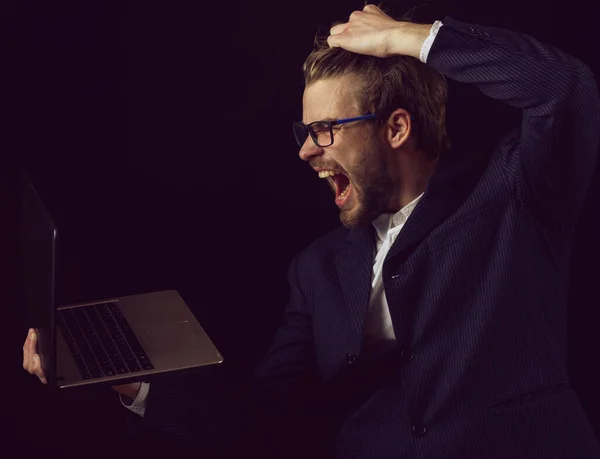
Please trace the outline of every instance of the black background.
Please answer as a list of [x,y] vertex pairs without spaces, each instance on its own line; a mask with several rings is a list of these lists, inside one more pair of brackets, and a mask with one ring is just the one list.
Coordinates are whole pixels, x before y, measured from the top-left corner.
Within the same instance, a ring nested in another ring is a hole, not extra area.
[[[28,452],[52,451],[53,456],[84,454],[94,444],[122,446],[124,410],[112,390],[101,388],[60,392],[46,388],[22,370],[22,346],[28,326],[25,316],[15,308],[15,171],[24,166],[34,178],[61,232],[58,302],[65,303],[171,288],[178,289],[242,379],[267,349],[287,298],[286,269],[293,256],[316,237],[340,224],[329,190],[298,157],[290,122],[301,118],[302,62],[311,49],[314,35],[364,5],[359,1],[306,0],[302,2],[141,2],[57,4],[21,3],[3,15],[5,70],[1,194],[3,278],[0,307],[4,310],[2,356],[2,447]],[[571,2],[566,5],[512,0],[501,3],[450,1],[385,3],[399,14],[416,5],[416,21],[430,23],[447,15],[465,21],[523,31],[555,45],[585,62],[598,74],[597,32],[592,6]],[[600,436],[600,372],[597,291],[600,222],[596,210],[600,193],[597,173],[574,245],[571,298],[568,320],[570,374],[590,419]],[[471,88],[451,83],[448,122],[455,141],[481,145],[482,153],[519,118],[517,113],[484,98]]]

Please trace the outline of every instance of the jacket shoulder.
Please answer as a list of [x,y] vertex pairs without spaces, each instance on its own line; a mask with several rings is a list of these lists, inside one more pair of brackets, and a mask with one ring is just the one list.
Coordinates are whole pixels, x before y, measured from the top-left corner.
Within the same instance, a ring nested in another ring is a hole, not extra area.
[[349,232],[347,228],[341,226],[321,236],[316,239],[301,251],[296,257],[297,259],[306,260],[311,260],[327,258],[336,253],[346,244]]

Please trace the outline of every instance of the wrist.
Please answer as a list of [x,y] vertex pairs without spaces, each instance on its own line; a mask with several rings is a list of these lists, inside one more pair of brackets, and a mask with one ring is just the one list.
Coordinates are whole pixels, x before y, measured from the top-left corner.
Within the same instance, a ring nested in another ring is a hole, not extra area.
[[411,56],[417,59],[420,59],[420,54],[424,43],[429,36],[433,24],[417,24],[403,21],[398,23],[398,25],[392,35],[389,55],[406,55]]
[[141,387],[141,382],[135,382],[137,383],[132,383],[121,385],[111,387],[119,393],[124,396],[134,401],[137,396]]
[[136,382],[138,383],[129,384],[127,388],[124,392],[126,396],[134,400],[137,396],[141,387],[141,382]]

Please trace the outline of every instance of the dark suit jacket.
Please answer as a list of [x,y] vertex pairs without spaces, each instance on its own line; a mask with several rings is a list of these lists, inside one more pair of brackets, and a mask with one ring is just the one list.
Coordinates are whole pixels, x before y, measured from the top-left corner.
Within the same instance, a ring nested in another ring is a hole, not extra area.
[[[324,451],[328,438],[336,455],[345,458],[473,458],[600,458],[599,446],[566,372],[566,313],[572,238],[592,177],[599,145],[600,111],[596,83],[588,68],[577,60],[526,35],[445,19],[428,57],[428,64],[450,79],[476,86],[484,94],[523,111],[521,123],[492,151],[484,168],[454,150],[443,157],[426,191],[392,247],[383,266],[383,279],[398,346],[379,360],[360,355],[364,321],[369,301],[375,242],[374,229],[337,229],[316,241],[294,259],[289,270],[291,298],[271,349],[258,369],[251,404],[231,403],[229,411],[223,408],[231,398],[199,386],[193,400],[177,401],[177,390],[154,385],[150,391],[147,412],[148,422],[183,438],[215,438],[228,426],[225,443],[234,442],[230,420],[236,418],[241,429],[252,427],[257,412],[269,412],[276,421],[258,443],[283,439],[292,451],[273,453],[287,458],[318,438]],[[177,422],[176,407],[186,406],[188,423]],[[248,407],[250,419],[234,414],[237,404]],[[331,424],[321,421],[331,414]]]

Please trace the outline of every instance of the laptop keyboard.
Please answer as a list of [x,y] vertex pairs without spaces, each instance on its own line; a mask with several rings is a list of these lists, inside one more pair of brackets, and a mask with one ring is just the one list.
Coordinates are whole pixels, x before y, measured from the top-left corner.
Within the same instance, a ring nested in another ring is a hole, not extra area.
[[104,303],[58,310],[58,322],[64,338],[70,349],[83,378],[91,379],[153,369],[154,368],[116,302]]

